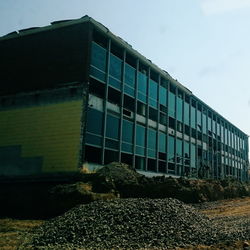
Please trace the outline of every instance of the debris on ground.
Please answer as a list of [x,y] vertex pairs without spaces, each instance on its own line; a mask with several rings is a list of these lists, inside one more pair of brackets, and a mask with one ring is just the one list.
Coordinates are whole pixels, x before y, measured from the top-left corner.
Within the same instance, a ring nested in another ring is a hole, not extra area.
[[[195,208],[175,199],[137,199],[118,199],[106,202],[104,201],[96,201],[86,205],[80,205],[70,210],[64,214],[46,222],[33,233],[35,233],[29,244],[26,243],[25,247],[30,246],[43,249],[45,247],[51,249],[65,249],[69,248],[78,249],[129,249],[158,248],[182,247],[201,244],[204,245],[210,245],[225,241],[246,240],[249,235],[249,230],[231,231],[224,230],[225,224],[216,223],[201,213]],[[242,225],[244,228],[250,225],[248,220],[248,224]]]

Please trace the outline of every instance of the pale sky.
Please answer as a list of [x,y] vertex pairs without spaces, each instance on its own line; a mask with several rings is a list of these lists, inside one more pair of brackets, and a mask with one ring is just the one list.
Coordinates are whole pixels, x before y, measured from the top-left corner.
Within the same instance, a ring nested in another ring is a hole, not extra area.
[[247,134],[250,135],[250,0],[123,0],[0,0],[0,36],[19,29],[48,25],[52,21],[58,20],[79,18],[87,14],[103,24],[115,34],[121,37],[141,53],[188,88],[198,97]]

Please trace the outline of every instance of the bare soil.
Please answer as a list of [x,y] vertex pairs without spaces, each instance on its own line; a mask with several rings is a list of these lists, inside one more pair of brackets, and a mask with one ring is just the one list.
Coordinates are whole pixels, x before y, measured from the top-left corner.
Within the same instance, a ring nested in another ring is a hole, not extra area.
[[[250,227],[250,197],[245,197],[247,198],[242,198],[203,203],[195,206],[202,212],[219,223],[224,223],[227,230],[236,230],[240,227],[242,222],[244,221],[244,223],[249,222]],[[6,218],[4,219],[0,219],[0,249],[7,250],[13,249],[17,249],[22,243],[26,235],[30,233],[36,227],[41,225],[45,220],[21,220]],[[227,243],[222,243],[212,246],[197,246],[188,248],[184,248],[189,250],[222,249],[250,249],[250,234],[249,238],[244,241],[239,241]],[[182,248],[176,248],[179,250]]]

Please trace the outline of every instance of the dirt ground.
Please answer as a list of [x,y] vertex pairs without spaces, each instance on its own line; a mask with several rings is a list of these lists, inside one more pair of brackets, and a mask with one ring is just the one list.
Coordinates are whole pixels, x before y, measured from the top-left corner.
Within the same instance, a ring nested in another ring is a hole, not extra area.
[[[245,220],[250,220],[250,197],[245,198],[235,199],[212,202],[203,203],[196,206],[200,211],[205,214],[219,223],[225,223],[228,227],[234,229],[238,227],[240,221]],[[39,220],[20,220],[8,218],[0,219],[0,249],[7,250],[17,249],[23,241],[24,237],[34,228],[42,224],[45,221]],[[250,235],[248,241],[235,242],[227,243],[228,244],[223,243],[213,246],[198,246],[184,249],[188,250],[223,249],[250,249]],[[176,248],[179,250],[182,248]]]

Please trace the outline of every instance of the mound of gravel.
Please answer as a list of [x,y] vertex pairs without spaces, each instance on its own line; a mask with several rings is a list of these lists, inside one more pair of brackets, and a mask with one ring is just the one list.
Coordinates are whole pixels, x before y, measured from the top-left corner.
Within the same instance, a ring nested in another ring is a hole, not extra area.
[[81,205],[74,208],[62,215],[48,221],[36,230],[31,245],[38,248],[48,247],[54,249],[66,248],[97,249],[125,248],[127,249],[150,248],[164,248],[176,246],[181,246],[203,244],[209,245],[226,239],[213,224],[211,220],[207,217],[201,214],[195,209],[178,200],[170,198],[171,199],[119,199],[106,202],[102,201],[93,202],[87,205]]

